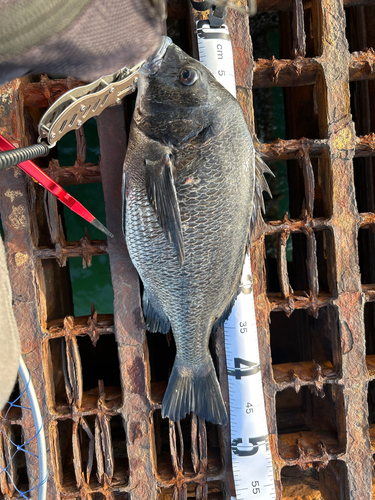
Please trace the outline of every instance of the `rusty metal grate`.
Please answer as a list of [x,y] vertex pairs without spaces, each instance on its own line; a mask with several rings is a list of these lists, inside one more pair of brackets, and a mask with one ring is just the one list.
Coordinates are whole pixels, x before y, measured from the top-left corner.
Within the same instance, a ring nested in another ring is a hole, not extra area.
[[[375,280],[374,251],[375,205],[374,190],[375,162],[375,0],[258,0],[260,31],[251,20],[252,41],[247,20],[231,10],[227,16],[234,50],[238,97],[259,150],[272,168],[286,176],[287,213],[279,215],[271,201],[265,218],[260,218],[253,234],[252,263],[262,370],[278,498],[351,499],[371,499],[375,440]],[[165,336],[145,335],[141,318],[139,280],[130,262],[121,233],[121,173],[132,106],[131,97],[120,107],[109,109],[97,119],[100,148],[99,164],[86,163],[84,131],[77,134],[77,160],[73,166],[60,166],[56,158],[39,160],[49,174],[63,185],[102,182],[108,227],[115,235],[114,241],[95,240],[84,234],[79,241],[68,241],[61,207],[15,168],[1,173],[0,206],[17,318],[25,357],[45,419],[50,476],[49,499],[228,499],[232,491],[229,426],[222,428],[190,417],[175,425],[161,419],[160,405],[174,353]],[[35,126],[45,108],[66,90],[81,83],[71,79],[53,81],[43,76],[39,81],[17,80],[2,91],[0,105],[0,132],[19,145],[35,142]],[[109,254],[114,297],[114,314],[98,314],[93,306],[90,316],[75,317],[68,260],[79,256],[86,267],[95,256]],[[197,57],[193,20],[187,2],[169,1],[168,31],[182,48]],[[284,109],[283,137],[274,130],[272,138],[261,124],[262,102],[275,88]],[[279,53],[259,54],[256,36],[270,21],[279,36]],[[211,345],[226,401],[227,393],[223,333],[219,330]],[[7,425],[28,432],[25,415],[12,415]],[[37,471],[27,462],[29,482],[36,481]],[[8,498],[3,489],[0,498]]]

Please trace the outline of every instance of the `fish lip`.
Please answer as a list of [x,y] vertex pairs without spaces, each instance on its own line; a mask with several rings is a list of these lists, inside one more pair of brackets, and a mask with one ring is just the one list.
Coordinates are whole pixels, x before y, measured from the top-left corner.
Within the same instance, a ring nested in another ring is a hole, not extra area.
[[163,36],[162,38],[162,42],[159,48],[155,53],[150,56],[140,69],[140,73],[144,75],[156,74],[160,67],[167,49],[173,42],[169,37]]

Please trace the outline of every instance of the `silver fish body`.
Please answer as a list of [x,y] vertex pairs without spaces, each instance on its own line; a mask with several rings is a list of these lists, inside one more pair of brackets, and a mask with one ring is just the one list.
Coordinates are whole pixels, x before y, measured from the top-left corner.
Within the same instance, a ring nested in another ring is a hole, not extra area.
[[215,79],[203,65],[190,57],[173,44],[167,44],[162,54],[149,63],[140,75],[139,90],[124,168],[126,182],[124,188],[124,231],[130,256],[142,280],[144,287],[143,307],[147,330],[165,332],[172,328],[177,350],[174,365],[162,405],[162,415],[176,422],[191,412],[213,423],[226,424],[227,415],[208,345],[211,331],[226,319],[236,298],[249,234],[253,204],[255,177],[255,153],[251,137],[239,104]]

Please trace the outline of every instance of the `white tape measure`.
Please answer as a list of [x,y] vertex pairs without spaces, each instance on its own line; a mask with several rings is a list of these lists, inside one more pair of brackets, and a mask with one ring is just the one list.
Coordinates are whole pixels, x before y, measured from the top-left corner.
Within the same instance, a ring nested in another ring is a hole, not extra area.
[[[261,375],[257,331],[255,316],[254,299],[251,282],[251,270],[250,257],[246,255],[241,284],[241,290],[230,316],[224,324],[226,357],[227,363],[229,387],[232,461],[237,500],[267,500],[276,499],[276,493],[273,472],[272,458],[270,449]],[[236,91],[232,48],[227,26],[211,29],[208,21],[197,21],[197,29],[199,56],[200,60],[213,74],[224,87],[236,98]]]

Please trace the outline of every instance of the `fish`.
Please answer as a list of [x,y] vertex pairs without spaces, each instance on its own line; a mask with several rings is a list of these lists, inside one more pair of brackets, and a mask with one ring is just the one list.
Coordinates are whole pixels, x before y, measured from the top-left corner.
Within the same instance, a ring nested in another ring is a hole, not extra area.
[[123,229],[130,257],[141,278],[144,288],[142,302],[146,331],[166,333],[171,329],[176,343],[176,355],[162,403],[162,417],[178,422],[191,412],[215,424],[226,425],[228,416],[209,347],[210,334],[228,318],[238,293],[245,254],[249,244],[251,220],[255,205],[259,206],[265,184],[262,172],[270,170],[257,155],[243,112],[238,102],[199,61],[192,58],[166,37],[157,53],[150,57],[140,70],[135,108],[130,129],[128,147],[124,164],[123,199]]

